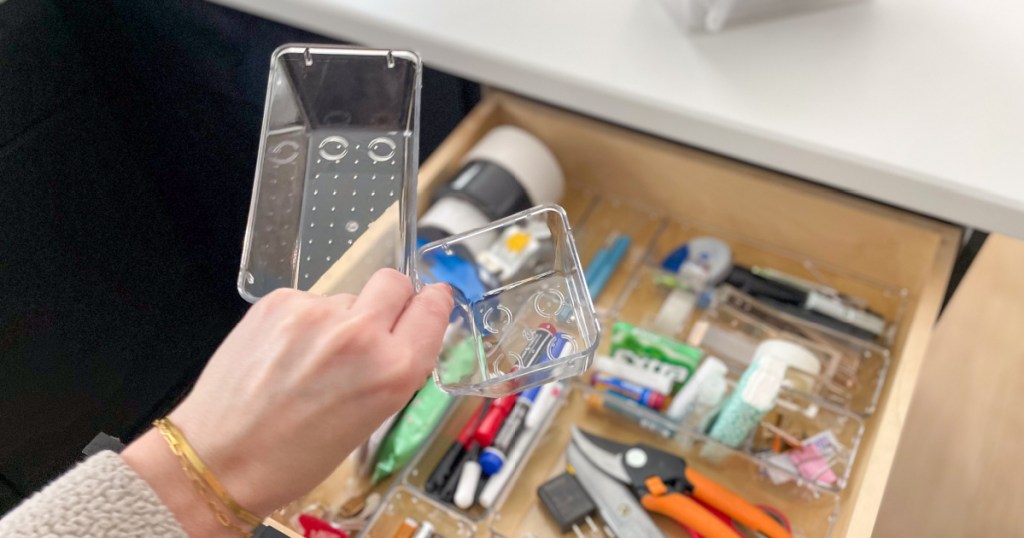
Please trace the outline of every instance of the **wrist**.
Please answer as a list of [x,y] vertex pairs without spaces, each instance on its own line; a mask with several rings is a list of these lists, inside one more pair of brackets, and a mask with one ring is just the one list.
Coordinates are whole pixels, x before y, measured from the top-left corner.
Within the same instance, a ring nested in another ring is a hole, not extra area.
[[155,429],[151,429],[127,447],[121,454],[122,459],[150,486],[189,536],[217,537],[238,537],[237,533],[219,522],[215,513],[203,498],[182,468],[181,463],[171,451],[162,437]]
[[186,413],[181,413],[179,408],[168,417],[177,427],[193,449],[197,456],[220,483],[233,500],[244,509],[259,518],[264,518],[289,501],[283,500],[274,495],[276,488],[267,485],[272,483],[259,458],[252,456],[261,452],[250,443],[231,443],[225,441],[226,436],[202,435],[202,432],[218,431],[202,421],[202,417],[196,418]]

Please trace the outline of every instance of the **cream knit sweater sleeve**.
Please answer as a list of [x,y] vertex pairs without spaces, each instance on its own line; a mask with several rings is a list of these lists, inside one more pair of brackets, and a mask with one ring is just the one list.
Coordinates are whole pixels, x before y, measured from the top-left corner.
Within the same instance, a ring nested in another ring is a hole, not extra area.
[[187,538],[186,533],[149,485],[140,477],[115,453],[105,450],[88,459],[27,500],[0,520],[0,537],[39,538],[73,538],[88,537],[111,538],[149,537],[164,538]]

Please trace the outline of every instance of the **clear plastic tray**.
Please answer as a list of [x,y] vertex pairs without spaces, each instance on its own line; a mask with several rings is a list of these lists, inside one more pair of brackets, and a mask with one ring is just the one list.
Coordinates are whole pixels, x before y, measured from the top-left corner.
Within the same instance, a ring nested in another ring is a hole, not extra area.
[[[760,341],[770,338],[788,339],[808,348],[822,359],[823,367],[814,391],[808,395],[865,417],[874,412],[889,369],[890,357],[888,349],[904,314],[906,291],[886,287],[835,268],[822,265],[805,258],[794,256],[765,244],[753,244],[730,232],[680,220],[666,222],[652,243],[643,261],[635,267],[620,269],[631,273],[630,284],[624,288],[609,316],[689,343],[719,356],[737,368],[744,366]],[[867,341],[779,311],[725,284],[704,297],[706,304],[696,306],[689,317],[670,330],[658,327],[654,321],[660,308],[674,288],[664,283],[674,276],[661,268],[661,261],[676,248],[693,238],[702,235],[718,237],[729,244],[736,263],[749,267],[770,267],[802,279],[844,291],[862,300],[887,321],[887,330],[874,341]],[[701,306],[709,306],[710,310],[702,310]]]
[[595,298],[595,306],[600,316],[608,313],[614,305],[615,300],[629,281],[629,272],[627,268],[633,266],[643,259],[652,240],[662,225],[661,220],[646,209],[623,203],[615,199],[598,199],[589,209],[581,223],[574,226],[576,241],[581,262],[589,270],[601,249],[607,249],[619,236],[629,239],[629,245],[616,268],[604,282],[602,290],[591,288],[590,292],[599,293]]
[[[387,264],[408,273],[415,244],[415,203],[418,162],[418,126],[421,62],[413,52],[310,45],[285,45],[273,54],[251,205],[238,280],[238,293],[251,302],[278,288],[310,289],[328,269],[350,276],[332,292],[357,292],[373,270]],[[357,263],[369,270],[350,270]]]
[[[480,535],[490,520],[509,496],[517,491],[516,484],[524,470],[529,468],[534,451],[551,435],[550,427],[570,391],[568,387],[564,387],[548,414],[539,424],[535,433],[524,447],[523,463],[517,466],[490,507],[486,509],[477,503],[465,511],[426,493],[425,488],[427,480],[451,446],[459,432],[483,402],[482,398],[468,397],[458,399],[435,434],[420,449],[387,496],[384,507],[369,523],[360,536],[390,536],[405,517],[421,515],[439,528],[435,520],[459,536]],[[517,443],[525,441],[520,438]],[[436,531],[447,536],[440,530]]]
[[[686,429],[648,408],[594,389],[581,381],[570,382],[563,402],[552,411],[527,450],[525,458],[490,510],[476,505],[465,512],[423,493],[424,483],[463,425],[481,402],[476,398],[461,398],[435,436],[424,446],[386,498],[383,508],[373,519],[361,536],[391,536],[405,517],[428,519],[439,529],[442,525],[456,536],[489,535],[513,538],[532,536],[561,536],[541,506],[535,492],[539,485],[565,470],[564,451],[569,441],[570,427],[576,425],[588,431],[630,443],[643,442],[682,456],[705,475],[729,488],[754,503],[775,508],[787,516],[796,537],[825,537],[831,530],[840,504],[837,488],[820,486],[792,469],[763,459],[756,448],[764,444],[764,430],[757,429],[747,444],[735,449],[721,445],[699,433]],[[863,429],[859,419],[828,409],[820,409],[813,420],[790,410],[785,406],[800,406],[803,401],[797,396],[788,395],[785,404],[765,417],[765,421],[774,421],[779,414],[787,417],[787,429],[825,426],[834,428],[839,439],[852,448],[831,462],[841,480],[845,480]],[[685,536],[677,525],[662,517],[651,516],[667,536]],[[721,451],[722,455],[713,461],[704,456],[707,445]]]
[[[653,329],[651,323],[661,304],[670,292],[670,288],[661,284],[660,277],[669,275],[661,269],[661,261],[674,250],[695,237],[708,236],[719,238],[730,246],[734,263],[742,266],[771,268],[802,279],[835,289],[862,300],[887,321],[887,329],[871,343],[883,348],[890,346],[904,313],[907,290],[893,289],[850,273],[842,268],[828,266],[803,256],[798,256],[767,244],[750,242],[734,232],[680,219],[667,220],[652,243],[642,265],[633,270],[632,282],[617,299],[616,305],[609,314],[634,324]],[[687,334],[692,318],[679,325],[673,333],[677,336]],[[699,310],[694,310],[694,316],[699,315]],[[827,327],[813,324],[823,329]]]
[[738,367],[746,365],[753,356],[751,352],[762,340],[779,338],[791,341],[811,351],[821,362],[821,371],[810,394],[862,416],[867,416],[874,412],[888,371],[890,359],[888,350],[880,346],[782,313],[729,286],[723,286],[716,295],[717,305],[704,312],[694,324],[687,341],[691,344],[703,348]]
[[408,518],[417,522],[429,522],[437,535],[456,538],[477,536],[476,525],[470,521],[426,496],[422,492],[401,484],[391,490],[385,498],[380,509],[358,536],[368,538],[391,538],[396,535],[404,520]]
[[[534,449],[532,457],[516,485],[519,494],[509,497],[491,519],[491,530],[494,536],[517,538],[531,536],[562,536],[535,494],[537,487],[566,470],[564,453],[570,439],[571,426],[575,425],[589,432],[627,443],[645,443],[680,456],[706,476],[733,491],[754,504],[772,507],[785,514],[793,528],[793,537],[828,537],[834,523],[839,506],[839,495],[810,483],[794,481],[776,485],[764,474],[764,463],[742,451],[722,447],[733,455],[720,465],[712,465],[699,455],[704,444],[690,441],[689,433],[677,431],[678,426],[656,412],[638,405],[629,408],[635,413],[628,417],[594,404],[594,399],[602,400],[606,395],[589,387],[574,383],[575,387],[567,403],[555,418],[549,432]],[[686,536],[685,532],[675,523],[661,516],[652,515],[653,520],[667,536]],[[617,402],[633,403],[614,396],[607,396]]]
[[[455,394],[475,394],[498,397],[551,381],[580,374],[589,367],[599,340],[599,328],[565,212],[558,206],[549,205],[532,208],[495,222],[488,226],[425,245],[418,250],[416,260],[416,288],[435,282],[449,282],[455,291],[455,305],[446,340],[451,341],[472,338],[479,342],[475,365],[470,368],[450,368],[440,361],[434,375],[440,388]],[[463,246],[466,242],[485,233],[499,237],[491,249],[475,257]]]
[[[480,398],[462,398],[462,413],[453,413],[446,424],[442,433],[432,440],[431,444],[424,446],[418,459],[411,464],[405,476],[405,482],[409,487],[422,491],[428,478],[445,450],[449,447],[457,432],[471,415],[471,410],[477,408],[480,402]],[[570,388],[566,385],[559,395],[549,414],[545,417],[537,428],[536,432],[525,447],[523,458],[492,505],[488,509],[476,503],[468,510],[459,512],[475,522],[487,519],[497,508],[501,506],[506,498],[516,490],[515,485],[524,468],[528,467],[531,457],[538,446],[542,446],[554,418],[570,393]],[[447,505],[453,510],[459,510],[453,506]],[[517,443],[524,441],[520,438]]]

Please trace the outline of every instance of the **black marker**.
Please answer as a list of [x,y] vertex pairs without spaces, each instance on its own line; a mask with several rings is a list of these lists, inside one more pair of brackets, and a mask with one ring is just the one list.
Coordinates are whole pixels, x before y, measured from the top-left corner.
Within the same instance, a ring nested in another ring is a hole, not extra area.
[[481,404],[465,424],[457,437],[428,478],[424,488],[428,494],[438,493],[447,485],[452,474],[460,468],[478,426],[485,407]]

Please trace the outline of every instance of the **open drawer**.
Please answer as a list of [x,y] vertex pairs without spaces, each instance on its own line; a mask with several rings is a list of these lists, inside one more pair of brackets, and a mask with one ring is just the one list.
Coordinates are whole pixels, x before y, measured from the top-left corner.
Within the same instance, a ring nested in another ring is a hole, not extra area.
[[[572,222],[585,222],[578,244],[583,261],[603,237],[589,232],[595,222],[584,218],[595,210],[635,228],[638,237],[656,237],[665,228],[665,218],[695,223],[699,230],[739,239],[743,244],[770,245],[770,251],[795,260],[812,260],[814,268],[831,268],[829,284],[841,291],[865,297],[874,305],[885,300],[858,283],[871,282],[874,289],[900,290],[900,314],[889,317],[896,320],[887,377],[873,414],[865,418],[858,459],[840,496],[840,505],[832,536],[870,536],[908,407],[959,244],[960,228],[745,164],[499,92],[491,92],[422,167],[419,180],[420,213],[424,211],[433,191],[457,172],[461,157],[491,128],[505,123],[519,126],[535,134],[556,153],[565,173],[569,188],[562,202]],[[600,312],[614,317],[619,310],[634,267],[639,267],[650,246],[638,239],[596,303]],[[352,271],[370,270],[370,263],[329,271],[313,290],[329,294]],[[764,259],[760,250],[740,251],[736,257],[745,263],[769,263],[795,274],[807,273],[807,266],[779,267],[780,258]],[[340,488],[338,473],[310,495],[311,499],[329,503]],[[517,518],[509,511],[530,503],[506,502],[500,517]]]

